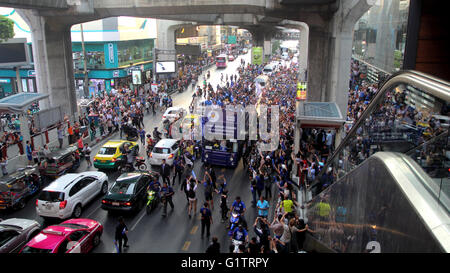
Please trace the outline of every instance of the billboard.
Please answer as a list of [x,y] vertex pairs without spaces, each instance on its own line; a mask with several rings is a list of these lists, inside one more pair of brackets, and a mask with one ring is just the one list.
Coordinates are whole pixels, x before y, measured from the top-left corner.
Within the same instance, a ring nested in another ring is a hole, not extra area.
[[226,43],[231,44],[235,44],[237,43],[237,39],[236,36],[230,36],[232,35],[228,36],[228,42]]
[[28,65],[30,62],[28,51],[28,46],[26,42],[26,39],[22,38],[17,38],[15,39],[10,39],[4,43],[0,43],[0,66],[13,66]]
[[175,61],[165,61],[161,62],[156,62],[156,73],[174,73],[175,71]]
[[254,64],[261,65],[263,61],[262,62],[263,56],[263,48],[261,47],[253,47],[252,50],[251,60],[252,64]]
[[133,70],[132,73],[132,81],[133,85],[138,85],[142,84],[141,76],[142,78],[141,71],[139,70]]

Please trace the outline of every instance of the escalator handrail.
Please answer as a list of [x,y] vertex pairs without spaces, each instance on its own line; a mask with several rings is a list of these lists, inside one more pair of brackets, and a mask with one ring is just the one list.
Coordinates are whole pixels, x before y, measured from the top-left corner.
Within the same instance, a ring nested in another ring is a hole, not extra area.
[[320,172],[316,177],[314,182],[308,188],[312,188],[316,186],[320,183],[320,178],[328,168],[335,158],[347,146],[349,141],[353,138],[361,124],[366,120],[384,98],[386,93],[401,84],[411,85],[419,89],[432,96],[437,97],[447,102],[450,102],[450,83],[442,80],[430,75],[421,72],[410,70],[403,70],[393,74],[384,81],[378,92],[352,127],[349,132],[334,152]]

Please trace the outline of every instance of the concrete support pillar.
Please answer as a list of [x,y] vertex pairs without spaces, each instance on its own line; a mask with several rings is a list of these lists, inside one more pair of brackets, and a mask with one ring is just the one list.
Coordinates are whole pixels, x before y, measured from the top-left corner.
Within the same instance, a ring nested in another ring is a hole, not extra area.
[[309,31],[308,60],[307,87],[308,85],[307,100],[310,101],[324,101],[328,87],[327,84],[327,77],[329,76],[330,56],[329,57],[330,50],[331,34],[323,29],[314,28],[310,28]]
[[306,81],[306,73],[308,65],[308,61],[309,37],[309,27],[304,23],[302,23],[302,27],[300,28],[300,32],[299,47],[300,45],[299,53],[299,57],[298,59],[300,76],[299,79],[303,81]]
[[253,46],[258,47],[262,47],[264,56],[264,58],[263,62],[266,62],[272,53],[271,41],[274,31],[269,28],[263,27],[261,27],[257,29],[249,29],[249,30],[252,34]]
[[353,28],[358,19],[374,4],[375,0],[356,0],[354,1],[341,1],[339,9],[334,16],[320,26],[313,26],[309,28],[308,71],[307,76],[308,86],[307,101],[333,101],[337,103],[343,116],[347,114],[349,80],[350,66],[352,50]]
[[179,24],[183,24],[184,22],[175,21],[163,20],[157,20],[157,37],[156,48],[160,49],[169,50],[174,50],[175,48],[176,40],[175,33],[176,29],[181,25]]
[[70,27],[52,19],[37,15],[30,10],[18,10],[19,13],[30,26],[32,33],[32,41],[33,55],[36,74],[37,90],[40,93],[45,93],[49,94],[49,99],[40,102],[41,109],[45,109],[58,106],[62,106],[64,113],[69,116],[71,120],[77,119],[77,105],[75,89],[73,65],[72,52],[72,45]]

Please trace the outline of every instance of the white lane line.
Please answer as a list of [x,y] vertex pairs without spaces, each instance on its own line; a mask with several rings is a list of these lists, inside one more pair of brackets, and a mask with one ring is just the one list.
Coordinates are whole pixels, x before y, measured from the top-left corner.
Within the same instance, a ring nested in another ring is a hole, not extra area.
[[131,231],[133,231],[137,225],[142,219],[146,214],[146,210],[144,209],[142,212],[142,214],[135,224],[132,226]]
[[101,208],[101,203],[98,207],[93,210],[87,215],[85,216],[88,218],[95,212],[99,209]]

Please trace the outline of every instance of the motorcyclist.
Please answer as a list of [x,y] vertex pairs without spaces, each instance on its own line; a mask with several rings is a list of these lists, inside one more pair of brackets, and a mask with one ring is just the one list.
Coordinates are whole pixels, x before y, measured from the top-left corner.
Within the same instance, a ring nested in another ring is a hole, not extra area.
[[126,161],[128,166],[129,164],[130,171],[134,171],[134,167],[133,165],[135,157],[132,150],[129,147],[129,145],[125,144],[123,154],[126,155]]
[[147,192],[149,190],[153,190],[155,193],[155,195],[159,201],[160,199],[160,195],[161,185],[158,180],[159,179],[154,179],[156,180],[151,181],[147,188]]
[[239,245],[246,245],[248,241],[248,233],[242,224],[239,225],[239,226],[234,229],[230,237],[230,239],[234,245],[238,244]]
[[[231,213],[235,212],[239,214],[239,223],[243,223],[246,227],[247,226],[246,223],[244,216],[246,209],[245,203],[241,200],[239,196],[238,195],[230,208],[230,213]],[[231,226],[231,223],[230,225],[228,228],[232,227]]]
[[153,134],[153,139],[154,137],[155,141],[159,141],[161,138],[161,132],[158,131],[158,127],[154,127]]

